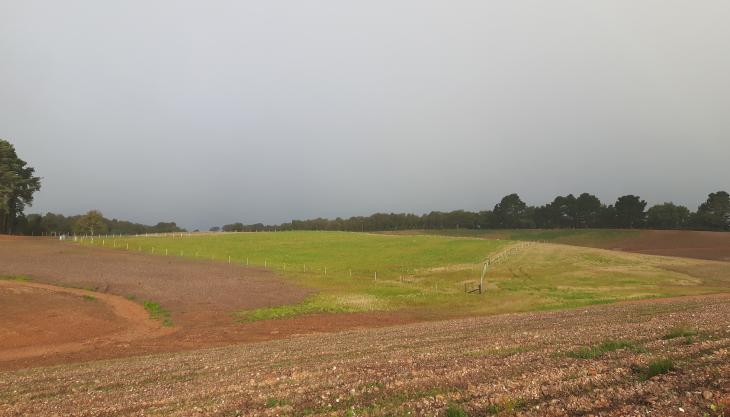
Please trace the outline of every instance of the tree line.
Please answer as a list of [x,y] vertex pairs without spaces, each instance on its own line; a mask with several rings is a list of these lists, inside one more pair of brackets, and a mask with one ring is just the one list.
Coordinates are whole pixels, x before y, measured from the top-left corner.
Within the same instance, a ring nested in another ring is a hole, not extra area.
[[95,235],[118,234],[124,235],[154,233],[165,233],[182,232],[186,230],[177,226],[175,222],[160,222],[153,226],[116,219],[107,219],[99,210],[92,210],[83,215],[65,216],[61,214],[50,213],[42,214],[30,214],[19,218],[16,230],[18,234],[39,236],[44,235]]
[[[628,195],[620,197],[612,204],[606,205],[596,196],[588,193],[556,197],[552,202],[539,206],[529,206],[516,194],[507,195],[491,210],[475,212],[460,210],[445,212],[434,211],[423,215],[404,213],[382,213],[348,218],[297,220],[277,225],[233,223],[210,229],[214,231],[320,230],[373,231],[420,229],[459,229],[566,228],[621,228],[684,229],[730,231],[730,195],[724,191],[712,192],[694,213],[684,206],[671,203],[658,204],[647,209],[647,203],[638,196]],[[99,211],[93,210],[83,215],[67,216],[52,213],[24,215],[24,208],[32,203],[34,193],[40,190],[42,180],[34,175],[36,171],[18,156],[12,144],[0,138],[0,233],[35,235],[58,234],[131,234],[184,232],[173,222],[163,222],[150,226],[117,219],[107,219]]]
[[613,204],[605,205],[594,195],[585,192],[576,197],[572,194],[556,197],[552,202],[539,206],[529,206],[516,194],[507,195],[491,210],[475,212],[460,210],[448,212],[433,211],[422,215],[403,213],[377,213],[370,216],[331,219],[319,218],[293,221],[276,225],[234,223],[212,228],[211,231],[227,231],[317,230],[376,231],[421,229],[521,229],[538,228],[542,229],[621,228],[680,229],[726,231],[730,230],[730,195],[723,190],[710,194],[694,213],[686,207],[669,202],[655,205],[647,209],[647,202],[634,195],[620,196]]
[[35,170],[19,157],[14,147],[10,142],[0,139],[0,234],[48,235],[53,234],[82,234],[86,235],[117,234],[167,233],[185,231],[172,222],[161,222],[152,226],[121,220],[105,218],[100,211],[93,210],[83,215],[72,216],[50,213],[24,215],[24,209],[33,202],[33,194],[41,189],[41,178],[35,175]]

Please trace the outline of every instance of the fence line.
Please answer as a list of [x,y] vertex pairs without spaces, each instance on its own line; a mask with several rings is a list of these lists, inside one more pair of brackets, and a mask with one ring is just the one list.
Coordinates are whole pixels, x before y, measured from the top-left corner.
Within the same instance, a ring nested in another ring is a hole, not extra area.
[[[325,277],[341,275],[356,279],[370,279],[378,282],[379,272],[365,269],[355,270],[351,267],[341,269],[324,266],[314,266],[303,263],[300,273],[315,276],[319,275]],[[503,262],[511,256],[526,248],[536,245],[539,242],[527,241],[509,247],[494,255],[490,255],[485,261],[473,265],[472,270],[478,270],[479,265],[486,264],[491,266]],[[392,282],[411,283],[421,269],[403,266],[400,273],[391,270],[385,274],[385,278],[382,282]],[[74,242],[86,244],[105,246],[106,239],[95,236],[74,236]],[[284,262],[279,263],[271,262],[268,258],[264,258],[263,263],[258,265],[268,269],[286,271],[288,265],[293,266],[296,264]],[[248,266],[258,266],[248,257],[237,259],[230,255],[223,255],[228,264],[238,264]],[[160,255],[164,249],[164,256],[170,256],[169,248],[158,248],[150,246],[150,253],[154,255],[157,249]],[[123,246],[117,246],[117,241],[113,240],[112,247],[122,249],[130,250],[129,242],[125,241]],[[180,250],[178,257],[185,258],[191,258],[186,256],[184,251]],[[146,250],[144,246],[138,244],[137,251],[142,252]],[[201,257],[200,251],[195,251],[193,258],[196,259]],[[216,261],[216,255],[210,253],[210,261]],[[187,234],[177,233],[175,235],[182,237]],[[438,283],[433,287],[438,289]],[[207,257],[203,254],[202,258]],[[137,235],[141,237],[146,235]]]

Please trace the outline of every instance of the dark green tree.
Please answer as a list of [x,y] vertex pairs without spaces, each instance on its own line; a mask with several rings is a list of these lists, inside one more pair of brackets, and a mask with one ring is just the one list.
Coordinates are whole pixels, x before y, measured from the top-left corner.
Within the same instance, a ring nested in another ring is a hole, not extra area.
[[515,193],[504,197],[495,207],[493,212],[497,220],[498,226],[502,228],[522,228],[529,227],[531,222],[527,215],[528,215],[528,206],[520,199],[519,195]]
[[630,195],[619,197],[614,207],[615,211],[617,226],[627,228],[637,228],[643,225],[646,215],[645,210],[647,203],[638,196]]
[[38,214],[30,214],[24,217],[24,221],[23,222],[19,216],[18,223],[16,227],[17,232],[21,234],[28,235],[32,235],[39,236],[48,232],[43,225],[43,217]]
[[680,229],[686,226],[690,218],[690,212],[688,208],[680,205],[676,205],[670,202],[651,207],[647,212],[646,224],[648,228],[659,229]]
[[616,219],[616,211],[613,205],[603,206],[599,212],[598,224],[597,227],[604,228],[611,228],[616,227],[617,222]]
[[566,196],[559,196],[554,199],[553,202],[548,205],[552,220],[553,226],[551,227],[566,228],[576,227],[577,220],[576,205],[576,199],[572,193]]
[[26,206],[32,204],[34,193],[40,190],[41,185],[39,177],[34,176],[35,170],[17,156],[14,146],[7,141],[0,139],[0,233],[13,233],[17,220],[22,214]]
[[533,219],[537,228],[554,228],[552,220],[552,216],[550,204],[536,207],[533,214]]
[[150,232],[155,233],[169,233],[180,232],[184,230],[178,227],[175,222],[159,222],[153,226],[148,228]]
[[244,226],[242,223],[238,222],[237,223],[227,224],[223,226],[222,226],[221,230],[225,232],[241,232],[244,230]]
[[482,229],[496,228],[497,222],[496,218],[493,212],[488,210],[478,212],[478,223],[477,228]]
[[575,201],[575,207],[574,211],[575,215],[575,226],[579,228],[596,227],[599,223],[599,218],[602,207],[601,201],[594,195],[587,193],[582,193]]
[[700,227],[712,230],[730,230],[730,196],[725,190],[710,194],[705,202],[700,205],[697,211],[696,221]]
[[73,232],[73,226],[78,218],[74,219],[73,217],[67,217],[61,214],[55,214],[48,212],[42,218],[42,227],[46,233],[69,234]]

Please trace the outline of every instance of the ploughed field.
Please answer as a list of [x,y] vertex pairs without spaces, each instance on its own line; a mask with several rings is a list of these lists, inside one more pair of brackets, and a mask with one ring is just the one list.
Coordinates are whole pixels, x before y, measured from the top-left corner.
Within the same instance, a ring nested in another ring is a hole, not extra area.
[[610,229],[535,230],[530,229],[510,230],[462,230],[424,230],[389,232],[388,233],[401,235],[412,234],[421,234],[469,237],[487,239],[497,239],[537,241],[649,254],[712,260],[730,261],[730,232],[722,232],[675,230],[632,230]]
[[0,416],[126,416],[130,415],[189,416],[477,416],[501,415],[548,416],[582,415],[621,416],[726,416],[730,405],[730,297],[723,295],[614,304],[548,312],[535,312],[412,324],[385,328],[310,335],[244,345],[0,373]]
[[[480,415],[499,414],[574,415],[680,414],[720,416],[728,398],[728,350],[730,342],[730,262],[703,259],[659,256],[541,242],[456,236],[363,234],[335,232],[280,232],[88,238],[75,242],[36,238],[0,237],[0,416],[13,415],[440,415]],[[490,260],[483,294],[465,293],[479,280],[484,260]],[[610,239],[592,230],[593,242]]]

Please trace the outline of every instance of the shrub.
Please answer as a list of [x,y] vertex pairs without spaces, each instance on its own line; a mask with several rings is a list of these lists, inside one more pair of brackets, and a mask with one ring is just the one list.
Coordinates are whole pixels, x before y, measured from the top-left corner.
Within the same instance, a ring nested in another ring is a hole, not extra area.
[[651,362],[644,371],[642,376],[644,380],[646,380],[658,375],[667,373],[675,369],[674,364],[672,360],[668,358],[663,358]]
[[697,335],[697,333],[695,330],[685,327],[677,327],[672,329],[666,334],[663,337],[664,340],[668,340],[681,337],[689,337]]

